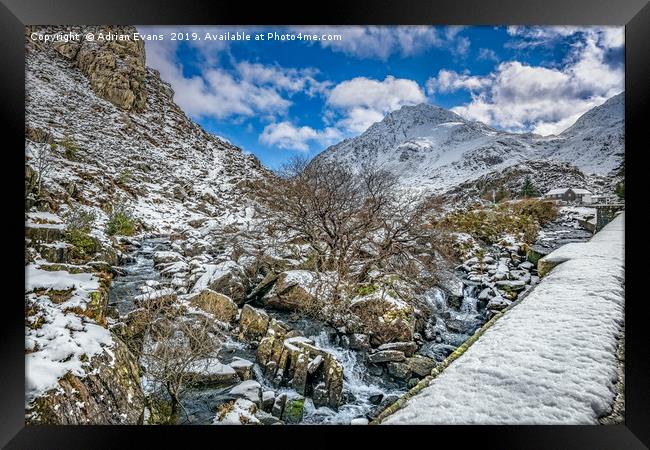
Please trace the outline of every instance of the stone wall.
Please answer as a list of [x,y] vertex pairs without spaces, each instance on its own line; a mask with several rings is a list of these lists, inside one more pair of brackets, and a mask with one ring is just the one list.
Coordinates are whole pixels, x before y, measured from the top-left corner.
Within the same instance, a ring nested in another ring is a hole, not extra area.
[[596,216],[596,221],[595,232],[599,231],[612,221],[618,212],[624,209],[624,204],[610,204],[608,205],[602,205],[596,206],[597,213]]

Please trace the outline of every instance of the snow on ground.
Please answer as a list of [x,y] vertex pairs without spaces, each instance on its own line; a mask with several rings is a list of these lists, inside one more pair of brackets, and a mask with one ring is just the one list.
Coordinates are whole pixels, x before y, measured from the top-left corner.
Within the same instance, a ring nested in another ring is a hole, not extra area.
[[568,244],[548,255],[568,260],[558,266],[517,306],[500,319],[472,346],[424,389],[408,401],[403,408],[384,420],[386,424],[596,424],[599,417],[608,413],[615,395],[617,338],[624,320],[624,215],[622,213],[588,242]]
[[[46,271],[31,263],[26,268],[26,308],[34,308],[35,312],[27,317],[30,326],[25,327],[26,333],[26,392],[25,401],[26,407],[37,397],[58,386],[59,379],[69,372],[77,376],[86,376],[90,359],[104,351],[112,357],[113,340],[109,331],[86,317],[69,311],[74,308],[85,309],[90,299],[91,293],[99,290],[99,283],[96,276],[85,273],[73,274],[63,271]],[[69,291],[64,301],[55,301],[46,294],[53,291]]]

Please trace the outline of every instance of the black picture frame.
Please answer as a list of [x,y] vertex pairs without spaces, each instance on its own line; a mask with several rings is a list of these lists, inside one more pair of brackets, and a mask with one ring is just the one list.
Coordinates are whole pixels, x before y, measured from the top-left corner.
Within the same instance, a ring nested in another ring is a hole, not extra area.
[[643,226],[643,159],[650,116],[648,97],[650,77],[650,5],[644,0],[538,0],[534,1],[462,0],[440,2],[411,0],[333,0],[309,3],[187,1],[121,0],[101,1],[65,0],[0,0],[0,85],[3,91],[0,106],[5,133],[3,137],[3,204],[6,211],[3,268],[4,281],[0,349],[0,410],[0,445],[14,449],[129,448],[141,438],[150,446],[194,442],[198,434],[214,445],[225,444],[226,436],[262,440],[259,445],[308,446],[320,443],[335,447],[359,436],[363,447],[376,440],[380,445],[420,446],[470,444],[482,448],[619,449],[648,448],[650,444],[648,337],[645,329],[647,296],[642,295],[643,276],[634,276],[636,268],[642,267],[639,248],[626,248],[626,412],[624,425],[596,426],[470,426],[330,427],[208,427],[24,426],[24,309],[20,299],[24,294],[23,200],[19,194],[24,157],[19,150],[24,142],[24,26],[30,24],[394,24],[471,25],[533,24],[544,25],[617,25],[626,27],[626,89],[625,93],[627,186],[626,241],[634,243],[634,227]]

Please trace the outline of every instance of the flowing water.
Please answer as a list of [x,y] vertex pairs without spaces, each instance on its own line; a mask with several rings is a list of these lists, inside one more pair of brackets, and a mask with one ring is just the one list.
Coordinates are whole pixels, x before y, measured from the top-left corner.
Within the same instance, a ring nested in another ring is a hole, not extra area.
[[169,250],[170,246],[169,239],[164,237],[152,238],[143,240],[137,248],[129,254],[127,263],[120,268],[126,273],[115,278],[111,286],[109,293],[109,306],[117,308],[120,315],[124,315],[134,309],[133,298],[137,295],[141,294],[148,284],[154,284],[160,280],[160,275],[154,267],[153,256],[154,252],[164,250]]
[[445,292],[438,288],[431,289],[425,293],[425,298],[432,312],[433,318],[427,327],[426,334],[427,342],[420,348],[419,353],[433,358],[439,361],[443,360],[487,321],[487,313],[485,305],[481,305],[476,297],[477,293],[477,286],[465,286],[464,295],[459,306],[455,307],[451,305]]
[[[337,411],[326,407],[315,408],[310,398],[306,398],[303,424],[349,424],[352,419],[364,417],[378,408],[377,404],[383,399],[396,397],[408,391],[405,382],[397,383],[386,374],[374,375],[364,362],[363,352],[351,350],[342,345],[335,329],[318,321],[296,317],[287,313],[267,309],[269,315],[302,332],[305,337],[312,339],[317,346],[335,355],[344,368],[343,403]],[[473,287],[467,287],[462,301],[458,307],[450,306],[445,293],[437,288],[429,291],[426,298],[435,318],[429,325],[429,341],[420,349],[419,353],[441,360],[472,334],[485,320],[484,311],[480,311]],[[117,308],[122,316],[134,308],[133,297],[142,293],[162,279],[154,267],[153,254],[157,251],[170,249],[168,238],[153,238],[143,240],[140,245],[134,248],[127,263],[120,268],[126,273],[114,279],[109,296],[109,304]],[[182,403],[186,414],[180,422],[196,424],[211,424],[219,405],[234,399],[229,393],[231,386],[196,389],[189,391]],[[233,339],[224,343],[219,353],[220,361],[227,364],[237,357],[255,362],[255,349],[242,342]],[[292,389],[275,387],[265,378],[259,365],[254,364],[255,379],[262,384],[264,390],[273,390],[278,394]]]

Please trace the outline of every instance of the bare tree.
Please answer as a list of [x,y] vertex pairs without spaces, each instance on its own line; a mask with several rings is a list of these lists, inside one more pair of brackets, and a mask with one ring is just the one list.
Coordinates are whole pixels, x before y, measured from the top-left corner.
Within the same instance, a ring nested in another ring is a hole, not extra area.
[[177,423],[179,412],[183,409],[181,401],[189,388],[206,380],[206,375],[211,367],[218,362],[216,358],[221,343],[220,334],[214,320],[207,315],[189,315],[177,304],[170,300],[171,296],[144,301],[138,318],[143,322],[147,329],[141,357],[141,361],[145,369],[146,378],[155,394],[168,398],[170,409],[166,422]]
[[426,217],[434,206],[423,197],[399,190],[394,176],[386,171],[368,165],[356,174],[339,163],[322,160],[314,160],[309,163],[303,158],[295,158],[280,170],[279,178],[262,189],[262,199],[273,213],[270,219],[272,230],[286,236],[287,241],[298,240],[308,245],[313,255],[313,270],[317,272],[334,272],[339,275],[337,279],[363,283],[372,268],[382,267],[387,270],[405,274],[431,262],[431,255],[421,254],[423,248],[431,247],[433,229],[426,226]]
[[34,168],[37,174],[37,196],[41,195],[43,183],[48,176],[53,167],[54,153],[56,149],[56,144],[44,144],[39,147],[38,152],[34,154]]

